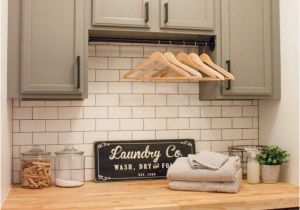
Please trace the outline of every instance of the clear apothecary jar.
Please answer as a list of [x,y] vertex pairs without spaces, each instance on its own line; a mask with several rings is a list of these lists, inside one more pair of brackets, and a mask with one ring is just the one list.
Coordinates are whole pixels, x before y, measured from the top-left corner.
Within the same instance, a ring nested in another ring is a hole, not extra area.
[[84,164],[85,164],[84,152],[79,150],[75,149],[73,145],[66,145],[64,149],[60,151],[55,152],[56,156],[55,157],[55,182],[57,186],[62,187],[76,187],[81,186],[84,184],[85,178],[85,168]]
[[51,153],[43,150],[37,145],[33,145],[32,149],[26,152],[21,153],[21,183],[22,187],[26,188],[37,189],[43,188],[50,187],[52,183],[51,176]]

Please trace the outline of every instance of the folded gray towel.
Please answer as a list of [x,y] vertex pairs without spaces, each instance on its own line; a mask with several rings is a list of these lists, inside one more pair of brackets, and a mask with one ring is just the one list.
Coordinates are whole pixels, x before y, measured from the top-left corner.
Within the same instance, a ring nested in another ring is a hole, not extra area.
[[169,187],[174,190],[193,191],[212,192],[219,192],[234,193],[238,192],[242,175],[241,169],[238,171],[234,182],[203,182],[183,181],[170,181],[169,183]]
[[167,179],[172,181],[176,180],[177,181],[189,181],[212,182],[230,182],[235,181],[236,174],[237,172],[240,168],[240,161],[239,157],[229,157],[228,161],[226,161],[222,167],[216,170],[204,169],[192,169],[190,165],[187,157],[179,157],[181,158],[177,158],[175,162],[170,167],[168,170],[167,175]]
[[200,153],[196,154],[189,154],[188,156],[189,162],[192,168],[197,169],[205,168],[215,170],[219,169],[228,159],[229,157],[226,155],[219,153],[208,151],[201,151]]

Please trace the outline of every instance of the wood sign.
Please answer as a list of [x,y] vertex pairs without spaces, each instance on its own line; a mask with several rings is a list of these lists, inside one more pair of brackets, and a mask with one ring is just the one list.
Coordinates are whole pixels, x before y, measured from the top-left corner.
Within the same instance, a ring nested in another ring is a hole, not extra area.
[[150,140],[128,141],[111,141],[95,142],[94,148],[95,150],[95,181],[113,181],[118,180],[141,179],[147,179],[162,178],[166,177],[167,170],[178,157],[183,157],[195,153],[195,144],[194,140],[186,139],[175,140]]

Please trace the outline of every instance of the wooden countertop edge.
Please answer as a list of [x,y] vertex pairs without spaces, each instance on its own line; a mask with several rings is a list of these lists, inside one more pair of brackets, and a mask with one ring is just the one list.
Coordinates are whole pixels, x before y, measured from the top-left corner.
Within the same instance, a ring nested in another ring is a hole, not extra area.
[[[299,207],[299,186],[286,183],[250,185],[243,181],[240,192],[236,194],[218,193],[193,192],[173,191],[168,189],[168,184],[167,180],[146,180],[142,181],[130,181],[97,183],[87,182],[83,187],[66,189],[54,187],[38,190],[28,190],[24,189],[19,186],[14,186],[3,206],[2,210],[39,210],[43,209],[48,210],[54,209],[69,210],[98,210],[102,209],[119,210],[195,210],[203,209],[208,210],[256,209],[271,209]],[[146,202],[142,202],[144,198]]]

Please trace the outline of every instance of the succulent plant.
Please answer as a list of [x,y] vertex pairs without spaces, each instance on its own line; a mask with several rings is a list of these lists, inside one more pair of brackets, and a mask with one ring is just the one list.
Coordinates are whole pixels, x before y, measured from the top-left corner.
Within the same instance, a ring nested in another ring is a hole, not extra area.
[[267,146],[261,150],[261,151],[257,158],[260,165],[280,165],[288,160],[288,156],[289,156],[286,151],[277,146],[269,145],[271,146]]

